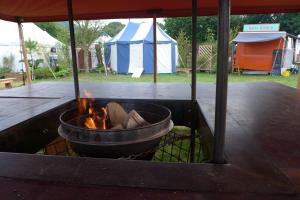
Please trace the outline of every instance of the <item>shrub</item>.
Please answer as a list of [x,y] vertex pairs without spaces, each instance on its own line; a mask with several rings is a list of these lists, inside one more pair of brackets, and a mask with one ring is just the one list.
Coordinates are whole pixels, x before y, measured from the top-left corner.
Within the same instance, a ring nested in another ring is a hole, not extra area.
[[13,54],[8,55],[10,56],[4,56],[2,59],[2,67],[5,68],[10,68],[10,70],[13,66],[15,59],[15,58]]
[[55,72],[55,76],[58,77],[65,77],[69,76],[71,71],[70,72],[70,68],[66,67],[59,67],[59,71]]
[[97,64],[96,71],[96,72],[100,73],[104,73],[105,71],[105,66],[102,64]]
[[5,76],[6,75],[12,71],[10,67],[0,67],[0,78],[4,78]]
[[38,79],[45,79],[52,78],[53,76],[53,75],[48,67],[41,67],[37,68],[34,72],[35,78]]
[[182,67],[190,67],[191,63],[190,55],[191,53],[191,45],[189,40],[188,39],[188,38],[183,31],[180,31],[178,36],[177,39],[179,58],[180,56],[179,62],[179,66]]

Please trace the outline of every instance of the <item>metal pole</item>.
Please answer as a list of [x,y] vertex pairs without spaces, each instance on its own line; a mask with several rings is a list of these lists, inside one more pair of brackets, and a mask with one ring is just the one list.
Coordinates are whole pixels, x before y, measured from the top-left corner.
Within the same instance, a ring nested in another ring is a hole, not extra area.
[[[300,66],[298,69],[298,74],[297,89],[299,89],[300,91]],[[293,48],[296,52],[296,44],[298,40],[300,40],[300,38],[298,39],[299,38],[293,38]],[[293,60],[293,64],[295,64],[295,63],[296,59],[295,61],[296,57],[294,55]]]
[[76,99],[80,98],[79,84],[78,75],[77,63],[76,56],[76,48],[75,39],[74,28],[74,24],[73,11],[72,0],[67,0],[68,4],[68,15],[69,27],[70,35],[71,49],[72,57],[73,75],[75,91],[75,95]]
[[192,105],[192,109],[191,116],[192,114],[191,128],[191,132],[190,151],[190,161],[193,162],[194,162],[195,143],[195,139],[196,127],[195,129],[196,124],[195,120],[196,118],[195,114],[197,113],[195,112],[196,106],[196,70],[197,50],[197,42],[196,38],[197,30],[197,0],[192,0],[192,68],[191,93]]
[[154,59],[154,83],[158,82],[157,81],[157,45],[156,30],[156,13],[154,13],[153,16],[153,49],[154,53],[153,51]]
[[32,82],[31,77],[31,73],[29,64],[28,60],[27,55],[25,44],[23,32],[21,21],[21,18],[19,18],[17,19],[18,23],[19,37],[19,38],[22,51],[23,58],[25,66],[26,71],[27,83],[30,85]]
[[192,81],[191,79],[192,85],[191,97],[193,101],[196,101],[196,69],[197,51],[197,42],[196,38],[197,30],[197,0],[192,0]]
[[218,26],[218,44],[217,67],[217,71],[216,94],[215,120],[214,146],[214,163],[221,164],[225,162],[224,155],[225,132],[226,128],[226,114],[227,100],[228,78],[228,58],[229,38],[230,22],[229,24],[230,12],[230,0],[219,0]]

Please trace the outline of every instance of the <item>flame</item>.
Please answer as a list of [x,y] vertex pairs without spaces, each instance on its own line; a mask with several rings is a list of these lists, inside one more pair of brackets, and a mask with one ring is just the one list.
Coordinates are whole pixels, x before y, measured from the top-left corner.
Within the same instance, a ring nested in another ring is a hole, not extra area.
[[97,128],[95,123],[93,119],[91,117],[87,117],[84,123],[84,125],[88,128],[92,129],[96,129]]
[[94,97],[93,97],[92,93],[86,90],[84,90],[84,96],[87,98],[92,99],[90,100],[94,101]]
[[78,105],[79,115],[82,115],[88,113],[88,115],[84,120],[84,126],[91,129],[107,129],[107,109],[103,107],[101,108],[99,114],[93,106],[93,104],[94,98],[91,92],[85,90],[84,93],[85,98],[81,99],[79,97],[78,101]]

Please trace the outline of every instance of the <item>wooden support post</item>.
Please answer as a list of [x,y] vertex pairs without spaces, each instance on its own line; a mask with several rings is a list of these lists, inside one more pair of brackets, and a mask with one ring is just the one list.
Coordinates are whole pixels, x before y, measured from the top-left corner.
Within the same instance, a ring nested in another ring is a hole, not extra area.
[[31,73],[26,51],[24,38],[23,31],[22,27],[21,18],[19,18],[17,19],[18,23],[19,37],[19,38],[22,51],[23,58],[25,66],[26,72],[27,84],[29,84],[29,86],[32,82],[31,77]]
[[216,94],[215,114],[214,145],[214,163],[221,164],[225,163],[224,152],[226,122],[227,97],[228,81],[228,58],[229,38],[230,22],[229,24],[230,12],[230,0],[219,0],[218,23],[218,44],[217,67],[217,71]]
[[154,55],[153,53],[154,57],[154,83],[158,82],[157,81],[157,43],[156,30],[157,32],[156,27],[156,13],[154,13],[153,16],[153,49],[154,53],[153,51]]
[[68,4],[68,17],[69,25],[70,37],[71,47],[72,59],[73,75],[74,83],[75,95],[76,99],[80,98],[79,84],[78,75],[77,63],[76,54],[75,33],[74,35],[74,22],[73,11],[72,0],[67,0]]
[[[298,72],[298,82],[297,87],[300,91],[300,72],[299,70]],[[300,70],[300,68],[298,69]]]

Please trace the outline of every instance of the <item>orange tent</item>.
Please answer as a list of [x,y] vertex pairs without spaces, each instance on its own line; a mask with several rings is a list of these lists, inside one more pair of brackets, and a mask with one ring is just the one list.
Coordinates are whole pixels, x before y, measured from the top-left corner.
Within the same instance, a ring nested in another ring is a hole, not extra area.
[[269,72],[273,70],[274,61],[275,57],[281,56],[282,59],[282,54],[279,54],[277,50],[283,50],[285,46],[286,32],[241,32],[233,41],[237,43],[236,47],[235,64],[234,69],[244,70],[267,71]]

